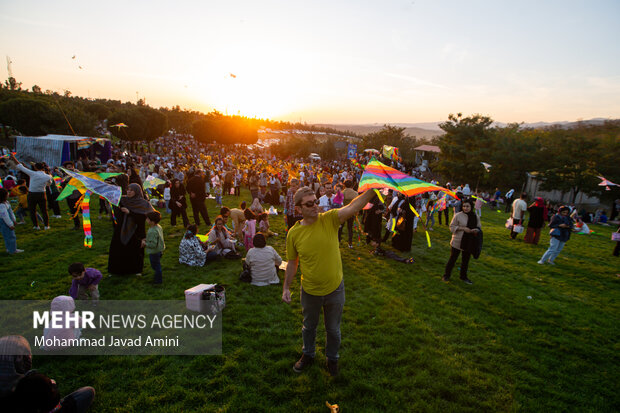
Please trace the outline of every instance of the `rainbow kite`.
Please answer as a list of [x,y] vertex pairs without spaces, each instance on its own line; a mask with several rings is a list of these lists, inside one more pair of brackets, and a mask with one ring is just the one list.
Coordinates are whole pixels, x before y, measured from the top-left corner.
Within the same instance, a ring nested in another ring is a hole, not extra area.
[[447,201],[446,196],[445,194],[441,194],[441,195],[433,205],[431,210],[431,214],[432,213],[445,210],[447,207]]
[[370,189],[390,188],[409,197],[428,192],[437,191],[441,191],[452,196],[452,197],[457,198],[455,193],[447,189],[412,177],[402,172],[388,166],[372,158],[370,162],[366,165],[364,172],[359,183],[359,192],[364,192]]
[[85,232],[84,246],[88,248],[92,248],[92,243],[93,239],[92,235],[90,217],[90,212],[89,207],[91,191],[87,190],[83,196],[81,202],[80,207],[82,211],[84,234]]

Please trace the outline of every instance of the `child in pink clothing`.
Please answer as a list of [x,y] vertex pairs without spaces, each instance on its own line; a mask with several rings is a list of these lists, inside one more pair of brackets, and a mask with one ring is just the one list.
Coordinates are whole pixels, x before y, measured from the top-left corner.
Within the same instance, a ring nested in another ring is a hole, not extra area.
[[251,248],[253,248],[253,239],[256,233],[256,216],[249,208],[244,210],[244,215],[246,220],[243,228],[244,240],[244,245],[247,252]]
[[474,208],[475,208],[475,212],[478,217],[481,217],[481,210],[483,203],[483,202],[479,194],[477,193],[474,195],[476,196]]

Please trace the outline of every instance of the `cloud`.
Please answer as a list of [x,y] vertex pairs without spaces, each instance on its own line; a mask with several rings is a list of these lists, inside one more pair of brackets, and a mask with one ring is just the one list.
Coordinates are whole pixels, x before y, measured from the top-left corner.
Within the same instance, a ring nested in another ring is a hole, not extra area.
[[437,88],[448,89],[447,86],[431,82],[419,78],[406,75],[397,74],[393,73],[385,72],[384,75],[394,78],[408,81],[417,85],[423,86],[427,86]]
[[17,23],[40,27],[48,28],[61,29],[65,30],[71,27],[64,25],[47,21],[40,21],[25,19],[17,17],[9,16],[0,14],[0,19],[6,20]]

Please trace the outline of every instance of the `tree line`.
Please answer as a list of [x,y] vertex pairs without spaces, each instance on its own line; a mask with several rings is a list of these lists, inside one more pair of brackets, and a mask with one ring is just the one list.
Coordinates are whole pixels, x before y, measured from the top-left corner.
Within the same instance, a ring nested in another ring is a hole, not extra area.
[[[191,134],[198,140],[205,143],[241,144],[252,144],[258,141],[258,128],[264,127],[276,130],[289,130],[296,129],[334,133],[343,133],[332,128],[318,127],[312,125],[238,116],[226,116],[216,111],[207,114],[192,110],[182,109],[178,106],[154,108],[147,105],[143,98],[136,103],[105,99],[88,99],[72,95],[68,90],[60,93],[49,90],[43,91],[38,85],[34,85],[31,90],[22,89],[22,84],[11,77],[0,86],[0,121],[5,139],[12,133],[34,136],[53,134],[99,136],[106,128],[117,138],[127,141],[151,141],[171,130],[181,134]],[[121,122],[127,127],[113,127]]]
[[[620,120],[610,120],[600,124],[578,122],[576,126],[567,128],[557,125],[544,128],[525,128],[518,124],[510,124],[503,127],[493,126],[492,118],[478,114],[466,117],[451,114],[439,127],[446,133],[436,141],[442,152],[438,161],[430,166],[451,182],[467,183],[484,188],[515,188],[518,192],[526,182],[529,173],[541,180],[541,190],[559,190],[564,193],[572,191],[575,197],[578,191],[607,200],[619,198],[619,187],[612,187],[610,192],[598,185],[601,181],[597,176],[603,176],[614,183],[620,183]],[[488,173],[480,162],[492,164]]]

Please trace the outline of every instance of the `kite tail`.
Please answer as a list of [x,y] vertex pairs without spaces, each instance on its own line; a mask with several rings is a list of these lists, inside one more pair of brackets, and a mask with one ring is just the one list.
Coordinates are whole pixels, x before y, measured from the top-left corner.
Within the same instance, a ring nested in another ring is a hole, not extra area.
[[114,209],[111,205],[110,207],[111,213],[114,224],[115,225],[117,225],[117,221],[114,213]]
[[88,248],[92,248],[92,244],[93,240],[91,229],[90,212],[89,205],[91,192],[87,190],[83,197],[81,202],[80,207],[82,211],[83,219],[83,227],[85,236],[84,241],[84,246]]

